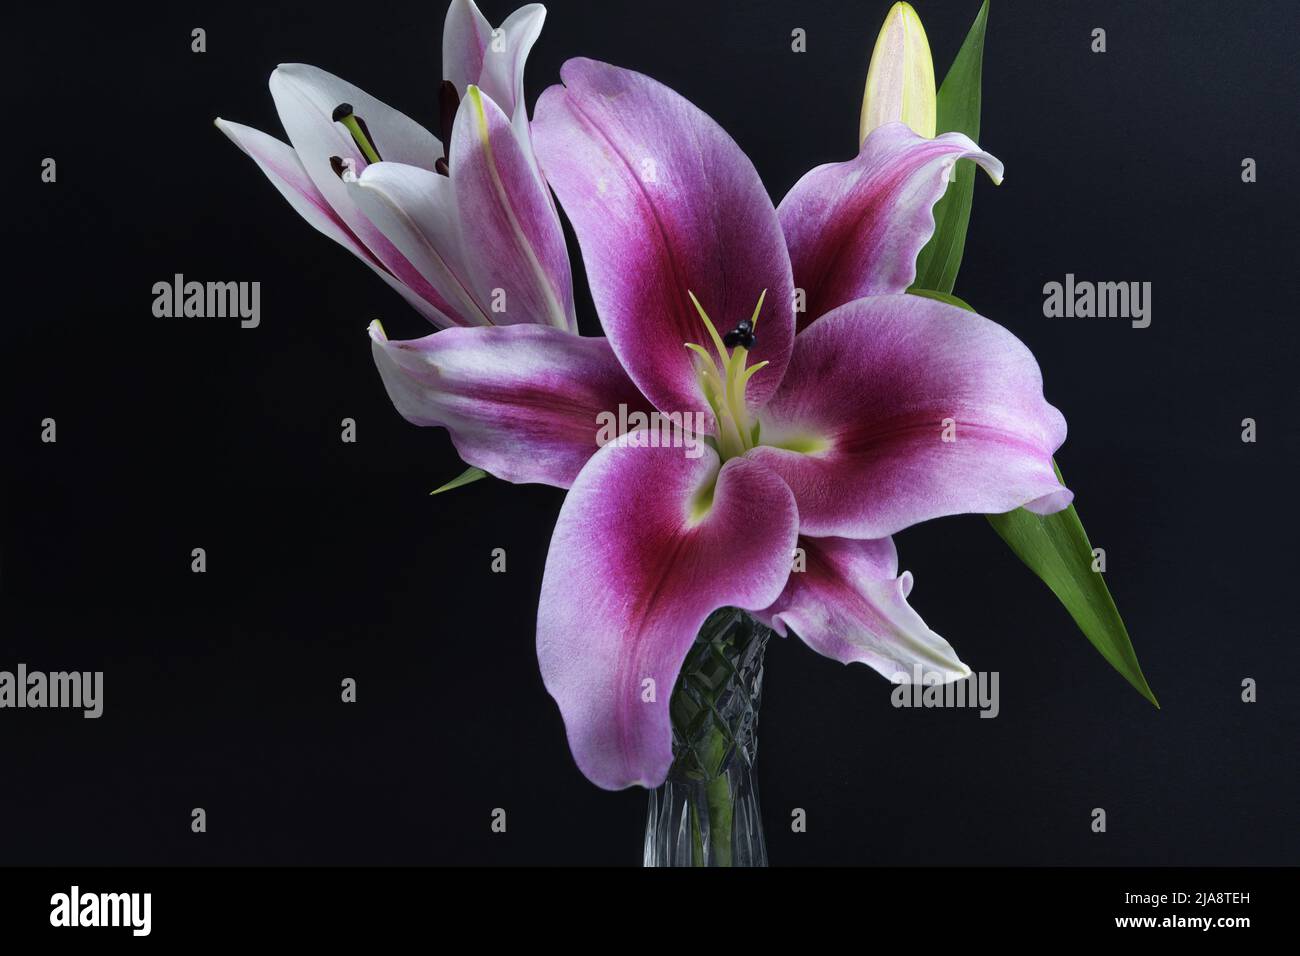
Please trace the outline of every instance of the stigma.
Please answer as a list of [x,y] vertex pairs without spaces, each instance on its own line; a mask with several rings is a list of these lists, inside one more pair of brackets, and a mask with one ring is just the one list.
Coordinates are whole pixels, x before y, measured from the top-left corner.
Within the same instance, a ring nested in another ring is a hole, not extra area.
[[742,320],[735,329],[723,337],[724,345],[729,348],[733,348],[739,345],[747,350],[752,350],[756,341],[753,330],[753,324],[751,320]]

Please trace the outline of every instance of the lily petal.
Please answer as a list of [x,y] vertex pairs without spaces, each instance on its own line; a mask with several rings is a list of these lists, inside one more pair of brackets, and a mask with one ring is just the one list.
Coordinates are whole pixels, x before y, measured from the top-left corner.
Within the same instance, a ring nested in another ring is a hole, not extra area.
[[872,130],[855,160],[820,166],[806,173],[784,198],[778,209],[794,271],[795,285],[806,292],[806,310],[798,317],[800,329],[841,304],[866,296],[903,293],[916,278],[916,257],[934,231],[933,205],[944,195],[952,168],[958,159],[974,159],[997,183],[1002,179],[1003,164],[977,147],[964,133],[946,133],[932,140],[921,136],[897,121]]
[[352,203],[347,185],[331,165],[331,156],[350,163],[359,176],[369,163],[342,124],[331,121],[333,110],[342,103],[352,104],[355,114],[364,119],[382,158],[389,160],[432,170],[443,149],[436,138],[409,118],[343,80],[317,68],[299,64],[283,64],[272,73],[269,84],[281,121],[302,165],[328,203],[381,264],[441,315],[457,312],[381,231]]
[[1042,515],[1066,508],[1073,495],[1056,478],[1051,458],[1066,436],[1065,419],[1043,396],[1041,373],[1031,353],[1014,335],[992,321],[938,301],[911,295],[862,298],[833,311],[799,334],[787,377],[762,415],[762,446],[748,453],[785,478],[798,500],[802,533],[879,539],[927,519],[961,513],[1002,513],[1023,506]]
[[[340,104],[351,104],[355,115],[364,120],[376,148],[384,160],[404,163],[431,170],[443,153],[441,141],[422,125],[351,83],[326,71],[309,64],[280,64],[272,74],[269,85],[282,121],[296,149],[304,153],[294,129],[310,123],[317,128],[301,138],[306,142],[334,142],[350,151],[342,154],[336,149],[331,155],[356,155],[364,165],[365,159],[344,126],[331,120],[333,112]],[[317,178],[316,168],[336,179],[328,161],[328,153],[314,163],[303,160],[313,178]]]
[[527,151],[521,146],[509,119],[499,106],[477,88],[471,85],[455,119],[450,166],[451,178],[463,228],[467,261],[480,291],[480,300],[490,302],[492,322],[500,325],[518,323],[548,324],[577,333],[569,259],[560,222]]
[[447,314],[456,325],[488,325],[493,323],[471,291],[468,267],[464,261],[461,231],[453,186],[449,178],[415,166],[385,161],[368,165],[357,179],[346,184],[350,197],[358,209],[391,240],[398,250],[430,283],[447,305]]
[[[709,449],[698,459],[687,458],[680,449],[608,445],[596,454],[579,475],[565,501],[553,535],[542,586],[538,623],[538,656],[544,683],[563,714],[570,747],[580,769],[594,784],[610,790],[636,785],[654,787],[663,782],[673,759],[669,703],[683,661],[706,617],[719,607],[763,608],[778,598],[789,572],[798,521],[792,496],[776,476],[747,458],[731,459],[719,471],[717,455]],[[712,505],[696,518],[692,513],[713,485]]]
[[310,225],[356,255],[409,303],[437,325],[444,326],[452,324],[452,318],[427,300],[422,298],[393,276],[357,237],[315,186],[293,148],[269,135],[247,126],[218,119],[215,125],[255,162],[279,192]]
[[414,424],[446,427],[463,460],[509,482],[538,482],[567,488],[597,449],[598,415],[626,404],[630,410],[648,410],[648,406],[627,377],[604,339],[578,336],[545,326],[524,325],[448,329],[411,341],[390,341],[377,321],[370,326],[373,356],[390,398],[400,414]]
[[513,118],[524,105],[524,70],[527,57],[542,30],[547,11],[541,4],[533,3],[520,8],[511,13],[502,24],[495,44],[490,40],[485,49],[482,74],[475,84],[497,103],[507,116]]
[[469,85],[481,83],[485,52],[492,37],[493,27],[472,0],[452,0],[446,15],[442,37],[442,58],[444,79],[453,83],[462,98]]
[[791,574],[784,592],[772,606],[756,616],[784,636],[792,629],[812,650],[843,663],[862,662],[896,683],[914,683],[918,669],[923,681],[933,674],[940,684],[965,678],[971,673],[947,641],[930,629],[906,601],[912,586],[911,572],[898,576],[896,550],[892,539],[856,540],[835,537],[815,538],[800,536],[798,546],[804,550],[806,569]]
[[534,3],[516,9],[495,31],[472,0],[452,0],[444,23],[443,40],[444,78],[454,84],[462,99],[470,85],[477,86],[495,101],[507,115],[513,118],[524,104],[523,77],[526,60],[542,29],[546,14],[545,6]]
[[787,365],[794,329],[792,277],[783,237],[770,200],[755,169],[738,145],[709,117],[678,94],[647,76],[588,59],[571,59],[560,70],[565,85],[551,87],[538,99],[533,126],[534,144],[543,169],[574,226],[582,251],[594,302],[615,353],[646,396],[663,412],[707,410],[685,343],[708,343],[707,333],[688,295],[693,292],[723,334],[751,315],[763,289],[768,290],[750,363],[769,362],[750,382],[746,399],[756,408],[774,391]]

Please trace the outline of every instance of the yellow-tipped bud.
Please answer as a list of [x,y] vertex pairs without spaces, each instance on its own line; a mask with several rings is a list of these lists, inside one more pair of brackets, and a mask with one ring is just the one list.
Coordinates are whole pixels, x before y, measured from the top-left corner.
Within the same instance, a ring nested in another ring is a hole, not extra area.
[[889,122],[902,121],[920,135],[932,139],[936,133],[936,91],[933,63],[927,38],[919,16],[908,2],[898,2],[890,9],[876,41],[869,67],[860,120],[860,143],[875,128]]

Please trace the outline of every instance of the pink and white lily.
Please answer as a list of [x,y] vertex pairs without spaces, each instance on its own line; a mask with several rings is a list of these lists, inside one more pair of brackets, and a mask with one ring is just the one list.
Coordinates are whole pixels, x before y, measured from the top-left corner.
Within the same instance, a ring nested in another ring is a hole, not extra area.
[[[576,762],[592,782],[609,789],[662,783],[672,761],[669,698],[683,660],[706,616],[720,606],[738,606],[835,660],[864,662],[889,677],[914,670],[954,680],[970,671],[906,603],[912,578],[899,574],[891,535],[920,521],[965,512],[1056,511],[1071,501],[1050,463],[1066,432],[1063,416],[1044,400],[1040,370],[1025,346],[997,323],[936,301],[905,294],[953,162],[969,157],[1000,179],[1001,165],[960,133],[926,139],[899,122],[872,131],[854,161],[815,168],[774,209],[756,171],[734,141],[699,109],[649,77],[588,60],[571,60],[538,102],[533,131],[542,167],[577,231],[596,308],[615,354],[642,393],[660,412],[705,411],[713,425],[713,445],[694,461],[677,449],[610,443],[594,453],[572,483],[554,531],[541,593],[537,642],[543,680],[560,707]],[[795,547],[806,553],[806,571],[790,573]]]
[[443,53],[445,80],[441,90],[442,140],[400,112],[326,71],[300,64],[281,65],[271,74],[270,89],[291,145],[249,127],[219,119],[216,125],[255,161],[279,191],[311,225],[355,254],[438,328],[536,324],[576,334],[571,272],[558,214],[539,171],[529,137],[523,86],[524,63],[545,19],[545,9],[536,3],[520,8],[495,31],[471,0],[453,0],[445,22]]
[[[907,603],[912,576],[899,573],[891,534],[926,519],[966,512],[1056,511],[1071,501],[1050,463],[1066,432],[1063,416],[1044,400],[1040,370],[1026,347],[995,322],[933,300],[905,294],[953,163],[969,157],[999,179],[1002,165],[960,133],[924,138],[898,122],[873,129],[853,161],[814,168],[775,209],[754,168],[737,144],[697,107],[645,75],[577,58],[538,102],[532,136],[543,169],[575,228],[606,340],[550,336],[545,329],[454,329],[404,344],[375,336],[375,356],[397,407],[415,422],[446,425],[465,460],[514,481],[542,481],[570,488],[551,541],[539,607],[537,649],[544,682],[561,709],[575,761],[590,780],[607,789],[661,784],[672,762],[669,699],[684,658],[705,618],[720,606],[736,606],[837,661],[861,661],[892,679],[959,679],[970,671]],[[702,413],[710,438],[702,455],[646,442],[596,443],[596,416],[622,404],[668,415]],[[791,573],[794,549],[803,548],[806,569]]]

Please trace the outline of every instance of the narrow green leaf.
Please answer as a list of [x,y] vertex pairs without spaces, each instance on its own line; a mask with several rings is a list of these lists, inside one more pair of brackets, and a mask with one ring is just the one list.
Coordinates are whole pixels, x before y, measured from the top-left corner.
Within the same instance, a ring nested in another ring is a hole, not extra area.
[[[1040,516],[1022,509],[1003,514],[986,516],[996,531],[1021,559],[1056,595],[1084,634],[1105,659],[1147,699],[1159,709],[1159,704],[1143,674],[1125,626],[1101,573],[1092,571],[1092,546],[1072,503],[1065,510],[1049,516]],[[908,293],[936,299],[975,312],[974,308],[958,297],[925,289],[911,289]],[[1056,476],[1064,484],[1059,468],[1053,460]]]
[[1159,709],[1159,704],[1143,674],[1127,631],[1101,573],[1092,570],[1093,560],[1092,547],[1072,503],[1066,510],[1042,517],[1022,509],[999,515],[989,515],[988,519],[998,533],[1029,568],[1043,580],[1056,595],[1088,639],[1107,661],[1147,699]]
[[434,495],[467,485],[486,477],[487,473],[478,467],[469,467],[463,473],[431,492],[429,494]]
[[[950,293],[953,289],[963,253],[973,196],[976,167],[970,159],[957,162],[955,179],[934,209],[936,227],[933,236],[918,255],[915,287]],[[962,132],[978,143],[980,124],[982,68],[983,50],[989,3],[985,0],[937,93],[937,129],[939,133],[954,131]]]
[[908,294],[929,298],[962,308],[973,313],[975,310],[969,303],[954,295],[929,289],[917,288],[909,288]]

